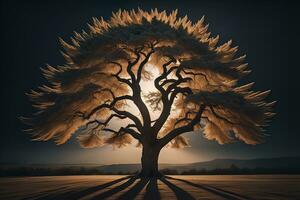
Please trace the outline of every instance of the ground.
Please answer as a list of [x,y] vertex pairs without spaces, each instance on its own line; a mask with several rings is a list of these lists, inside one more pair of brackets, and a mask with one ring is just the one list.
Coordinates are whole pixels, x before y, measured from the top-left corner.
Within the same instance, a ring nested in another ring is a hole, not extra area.
[[55,176],[33,177],[22,177],[0,178],[0,199],[10,200],[11,199],[80,199],[84,200],[93,199],[170,199],[185,199],[183,200],[196,199],[207,200],[211,199],[215,200],[224,199],[262,199],[267,200],[274,199],[278,199],[282,200],[287,199],[300,199],[300,175],[221,175],[199,176],[171,176],[157,180],[155,179],[150,180],[127,176],[100,176]]

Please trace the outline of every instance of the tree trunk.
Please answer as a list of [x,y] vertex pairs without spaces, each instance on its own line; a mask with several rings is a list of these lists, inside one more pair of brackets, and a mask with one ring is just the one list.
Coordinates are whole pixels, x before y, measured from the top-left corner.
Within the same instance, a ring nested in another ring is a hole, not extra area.
[[143,145],[141,162],[142,166],[142,170],[141,171],[140,176],[147,177],[156,177],[160,176],[160,174],[158,170],[158,159],[160,151],[160,149],[153,145]]

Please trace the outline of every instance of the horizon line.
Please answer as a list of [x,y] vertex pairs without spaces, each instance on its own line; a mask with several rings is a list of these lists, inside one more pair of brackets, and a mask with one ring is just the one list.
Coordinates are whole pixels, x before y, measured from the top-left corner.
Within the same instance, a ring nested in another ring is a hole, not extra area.
[[[99,165],[103,166],[108,165],[128,165],[132,164],[132,165],[136,164],[140,164],[139,162],[131,163],[113,163],[109,164],[97,163],[89,163],[91,162],[83,163],[30,163],[22,162],[24,163],[10,162],[0,162],[0,165]],[[165,165],[163,164],[170,165],[182,165],[198,163],[209,162],[217,160],[249,160],[266,159],[270,159],[289,158],[296,158],[300,157],[300,155],[295,155],[297,156],[284,156],[270,157],[266,157],[248,158],[216,158],[208,160],[203,161],[199,161],[184,163],[157,163],[160,165]]]

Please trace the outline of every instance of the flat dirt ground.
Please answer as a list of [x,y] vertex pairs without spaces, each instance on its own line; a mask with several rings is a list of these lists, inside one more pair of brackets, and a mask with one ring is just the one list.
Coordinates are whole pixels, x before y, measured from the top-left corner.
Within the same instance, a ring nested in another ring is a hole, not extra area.
[[165,178],[148,180],[130,176],[99,176],[55,176],[33,177],[0,178],[0,199],[6,200],[15,199],[54,199],[56,200],[63,199],[149,199],[153,200],[160,199],[181,199],[185,200],[194,199],[210,199],[214,200],[225,199],[262,199],[266,200],[270,199],[283,200],[285,199],[300,200],[300,175],[233,175],[187,176],[169,176]]

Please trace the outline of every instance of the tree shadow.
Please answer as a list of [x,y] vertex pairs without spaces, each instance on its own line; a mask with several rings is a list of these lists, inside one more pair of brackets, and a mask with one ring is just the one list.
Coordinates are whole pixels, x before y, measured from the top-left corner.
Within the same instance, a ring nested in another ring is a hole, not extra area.
[[104,199],[109,197],[127,188],[135,182],[138,177],[139,176],[134,176],[129,179],[129,180],[124,183],[109,190],[104,192],[97,195],[92,198],[91,199],[91,200],[95,200]]
[[158,180],[159,180],[172,190],[178,200],[195,200],[195,198],[189,193],[183,189],[177,186],[169,180],[180,181],[186,184],[200,189],[214,194],[220,197],[230,200],[250,200],[250,198],[233,192],[224,190],[216,187],[204,184],[198,184],[188,181],[184,179],[175,178],[168,176],[163,176],[159,178],[154,177],[152,178],[148,178],[136,176],[127,176],[104,184],[82,190],[78,192],[72,191],[57,195],[53,194],[42,197],[36,199],[42,200],[59,199],[69,199],[67,200],[79,199],[94,193],[97,193],[106,188],[114,185],[126,180],[125,182],[110,189],[101,193],[97,194],[89,199],[96,200],[105,199],[114,195],[124,190],[127,190],[119,196],[116,199],[127,200],[135,199],[140,192],[146,187],[144,197],[143,195],[142,199],[147,200],[160,200],[161,198],[160,192],[158,186]]
[[54,195],[48,195],[40,198],[36,198],[39,200],[43,200],[60,199],[70,199],[70,200],[74,199],[78,199],[86,196],[90,194],[106,188],[116,184],[124,180],[132,178],[134,176],[125,176],[127,177],[123,177],[100,185],[85,189],[78,192],[76,192],[72,191],[57,195],[53,194]]
[[180,188],[169,181],[164,177],[161,177],[160,180],[165,184],[173,191],[176,196],[178,200],[195,200],[195,198],[190,194],[181,188]]
[[159,200],[161,199],[160,194],[157,183],[158,179],[156,178],[151,178],[147,185],[145,194],[144,195],[143,199],[146,200]]
[[142,177],[135,185],[126,192],[117,198],[120,199],[128,199],[130,200],[135,198],[143,189],[147,184],[149,182],[150,178],[148,178]]
[[196,187],[214,194],[222,197],[229,200],[241,200],[241,199],[246,200],[250,200],[252,199],[246,196],[242,195],[229,191],[219,188],[212,186],[201,184],[197,184],[183,179],[175,178],[169,176],[165,176],[166,179],[175,180],[183,182],[194,187]]
[[[118,197],[117,198],[117,199],[126,200],[130,200],[135,199],[135,198],[146,186],[146,190],[145,193],[143,197],[144,200],[159,200],[161,199],[159,191],[157,181],[158,183],[158,178],[154,177],[152,178],[148,178],[135,176],[131,178],[126,182],[116,187],[97,195],[92,198],[92,200],[101,199],[105,199],[112,196],[113,195],[126,189],[129,187],[133,184],[135,184],[133,186],[125,192]],[[177,200],[195,200],[195,198],[190,194],[184,190],[180,188],[164,178],[165,177],[160,177],[159,179],[173,191],[176,196]],[[139,179],[140,180],[136,182],[137,179]]]

